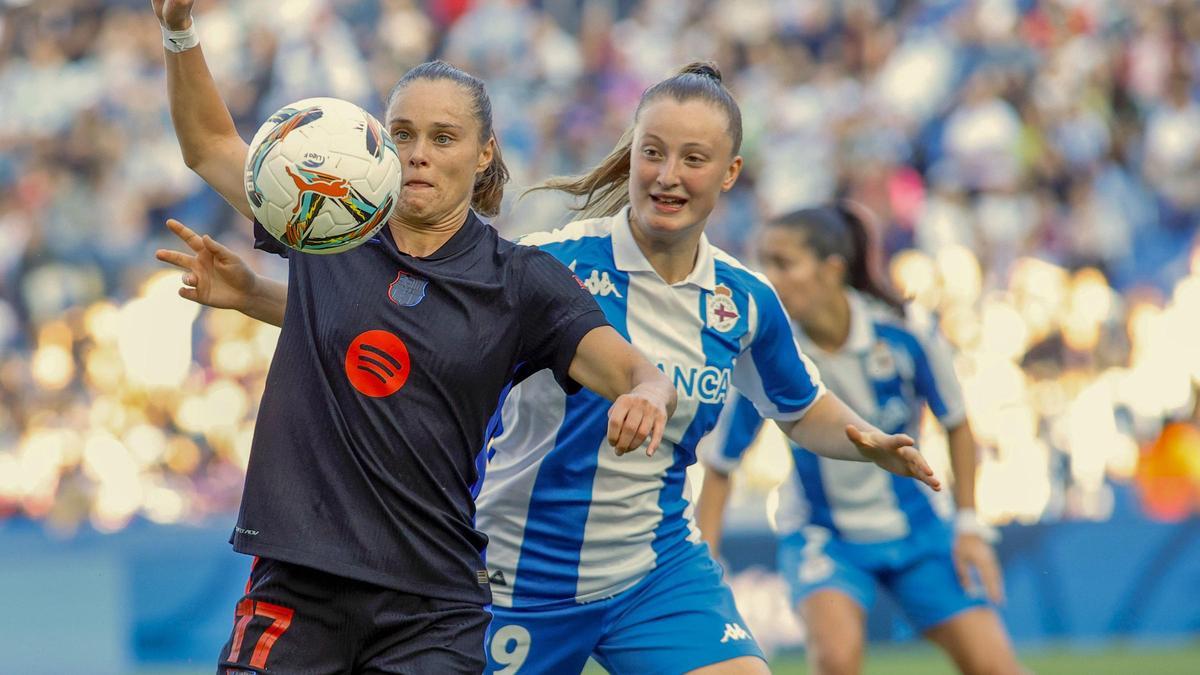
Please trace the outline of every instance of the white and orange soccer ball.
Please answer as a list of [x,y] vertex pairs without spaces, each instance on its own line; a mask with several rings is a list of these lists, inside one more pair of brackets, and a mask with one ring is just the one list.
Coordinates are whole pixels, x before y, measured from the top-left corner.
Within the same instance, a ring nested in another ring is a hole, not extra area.
[[307,253],[328,254],[352,249],[370,239],[387,221],[396,204],[402,167],[393,142],[378,120],[354,103],[332,98],[309,98],[287,105],[269,117],[252,139],[245,169],[245,189],[255,217],[275,238],[293,249]]

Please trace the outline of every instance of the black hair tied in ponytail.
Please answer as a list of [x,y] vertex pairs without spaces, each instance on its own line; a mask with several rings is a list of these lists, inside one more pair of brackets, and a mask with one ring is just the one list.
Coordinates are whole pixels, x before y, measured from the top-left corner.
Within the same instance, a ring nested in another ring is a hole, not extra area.
[[880,272],[880,254],[870,228],[871,216],[866,207],[848,200],[842,200],[835,205],[797,210],[776,218],[770,222],[770,226],[790,228],[804,235],[806,245],[822,260],[837,254],[846,262],[847,269],[844,283],[884,303],[900,314],[904,314],[904,304],[884,281]]

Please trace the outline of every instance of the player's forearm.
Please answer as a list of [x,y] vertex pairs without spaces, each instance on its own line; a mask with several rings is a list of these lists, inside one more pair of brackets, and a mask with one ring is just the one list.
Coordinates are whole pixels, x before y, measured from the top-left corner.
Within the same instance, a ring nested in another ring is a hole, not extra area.
[[256,277],[254,291],[247,296],[245,305],[239,308],[241,312],[254,319],[277,326],[282,326],[287,302],[287,285],[260,275]]
[[185,163],[200,176],[233,206],[245,215],[252,217],[244,192],[242,172],[248,150],[247,145],[239,136],[231,115],[222,98],[205,61],[201,44],[178,53],[164,49],[170,110],[173,124]]
[[954,476],[954,497],[957,507],[961,510],[975,508],[975,478],[977,459],[977,446],[972,432],[968,423],[965,421],[957,426],[947,431],[951,465]]
[[878,431],[875,427],[864,420],[832,392],[827,391],[810,408],[801,419],[795,422],[778,424],[784,432],[795,443],[819,455],[833,459],[856,461],[869,461],[847,437],[845,430],[848,425],[853,425],[865,433]]
[[713,468],[706,468],[703,485],[696,510],[697,525],[700,529],[702,538],[709,546],[711,555],[716,559],[720,554],[720,545],[723,528],[723,515],[731,489],[731,477]]
[[609,325],[591,330],[581,339],[568,373],[575,381],[611,401],[625,394],[638,394],[663,406],[669,417],[675,410],[677,395],[667,377]]

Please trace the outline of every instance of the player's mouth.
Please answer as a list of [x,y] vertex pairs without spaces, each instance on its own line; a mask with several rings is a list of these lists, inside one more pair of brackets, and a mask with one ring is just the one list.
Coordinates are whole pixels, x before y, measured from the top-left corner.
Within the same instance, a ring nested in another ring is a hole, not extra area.
[[403,187],[407,189],[414,190],[429,189],[433,187],[433,184],[419,179],[404,180]]
[[688,201],[686,198],[667,194],[659,194],[651,193],[650,198],[656,210],[661,213],[672,214],[681,211]]

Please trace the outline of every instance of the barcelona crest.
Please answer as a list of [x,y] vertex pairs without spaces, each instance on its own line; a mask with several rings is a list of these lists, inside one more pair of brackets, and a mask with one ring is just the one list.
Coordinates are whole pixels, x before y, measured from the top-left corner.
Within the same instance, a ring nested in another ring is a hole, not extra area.
[[420,303],[424,299],[428,281],[424,279],[402,271],[397,272],[397,278],[388,286],[388,298],[401,307],[411,307]]

